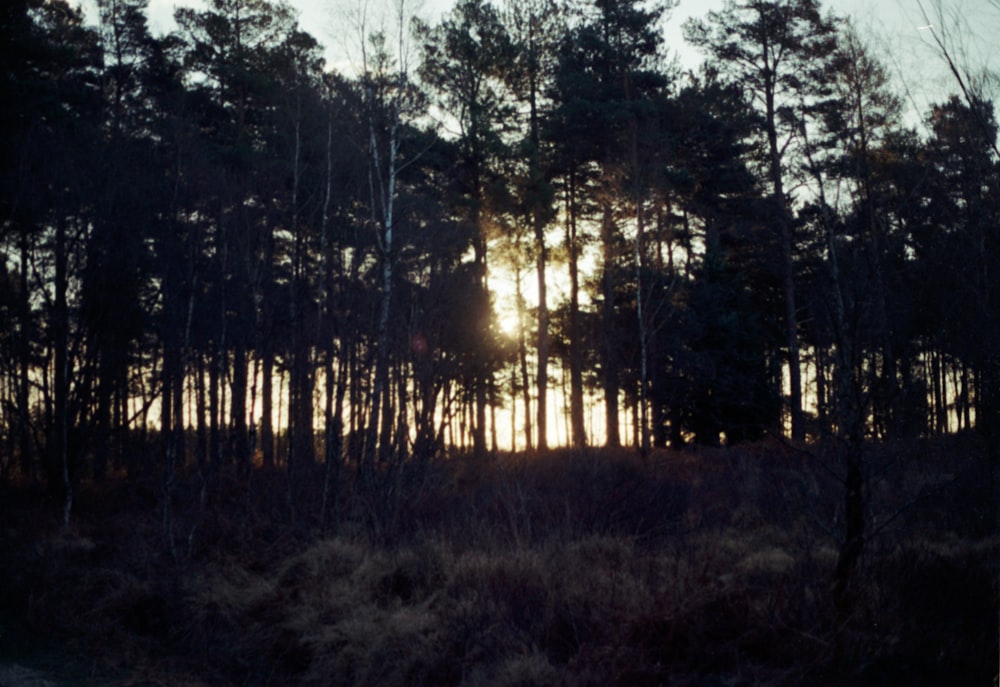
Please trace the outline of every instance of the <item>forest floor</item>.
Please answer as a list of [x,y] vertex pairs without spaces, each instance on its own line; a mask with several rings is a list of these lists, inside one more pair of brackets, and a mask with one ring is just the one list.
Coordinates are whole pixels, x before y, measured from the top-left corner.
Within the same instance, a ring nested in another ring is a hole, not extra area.
[[293,524],[283,473],[217,476],[204,485],[193,475],[180,475],[168,504],[159,479],[134,475],[81,486],[69,530],[59,524],[58,509],[40,488],[0,488],[0,687],[297,685],[491,687],[567,686],[920,685],[995,685],[998,662],[998,465],[981,440],[969,435],[868,447],[865,454],[868,539],[844,603],[836,608],[830,590],[841,534],[843,490],[836,447],[772,442],[729,448],[655,452],[643,458],[623,450],[553,451],[539,457],[453,458],[405,468],[365,488],[342,477],[325,530],[319,526],[320,478],[298,492]]

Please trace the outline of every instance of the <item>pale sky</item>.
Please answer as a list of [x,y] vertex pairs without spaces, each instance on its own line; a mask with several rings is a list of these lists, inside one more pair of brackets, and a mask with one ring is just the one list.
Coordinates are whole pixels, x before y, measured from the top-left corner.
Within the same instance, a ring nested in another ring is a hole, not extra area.
[[[996,36],[1000,35],[1000,3],[995,0],[828,0],[823,4],[827,10],[852,17],[861,34],[878,53],[899,82],[904,84],[912,100],[911,105],[922,111],[957,88],[933,45],[933,35],[917,28],[926,25],[921,5],[926,11],[939,36],[947,42],[949,48],[971,65],[1000,72],[1000,51],[995,46]],[[287,0],[300,12],[299,25],[326,45],[328,61],[346,71],[357,40],[350,16],[355,15],[367,0]],[[702,16],[722,6],[724,0],[681,0],[664,27],[667,46],[677,55],[683,68],[695,68],[702,59],[699,53],[684,43],[681,28],[685,18]],[[150,0],[150,25],[155,34],[174,29],[173,10],[180,6],[197,6],[200,0]],[[454,0],[406,0],[410,11],[433,23],[452,6]],[[377,12],[379,5],[388,5],[387,0],[368,0],[367,5]]]

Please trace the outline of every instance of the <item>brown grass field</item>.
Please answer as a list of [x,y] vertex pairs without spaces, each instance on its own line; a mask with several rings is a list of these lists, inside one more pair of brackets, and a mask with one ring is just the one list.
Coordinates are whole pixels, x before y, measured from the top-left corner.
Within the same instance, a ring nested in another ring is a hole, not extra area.
[[656,452],[642,459],[626,451],[553,451],[541,457],[451,458],[385,475],[371,491],[344,480],[327,531],[301,514],[318,511],[319,489],[303,490],[291,525],[283,473],[214,477],[204,501],[194,475],[180,479],[170,509],[175,554],[166,543],[162,485],[154,478],[131,477],[82,486],[70,531],[58,527],[58,509],[40,491],[5,486],[0,496],[0,644],[17,628],[30,636],[0,650],[0,662],[30,662],[38,645],[57,646],[75,668],[75,685],[232,685],[538,687],[822,685],[995,685],[998,668],[998,466],[994,452],[972,435],[869,447],[866,453],[868,540],[844,610],[835,611],[830,592],[842,521],[840,464],[834,447],[790,447],[777,441],[732,448]]

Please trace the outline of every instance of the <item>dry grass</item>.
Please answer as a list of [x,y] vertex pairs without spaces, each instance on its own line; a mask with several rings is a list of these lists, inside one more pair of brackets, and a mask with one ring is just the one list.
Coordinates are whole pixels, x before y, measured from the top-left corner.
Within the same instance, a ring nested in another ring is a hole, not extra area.
[[398,489],[390,517],[371,529],[371,514],[344,510],[340,534],[315,538],[245,509],[245,497],[198,518],[206,535],[192,557],[176,562],[166,557],[154,513],[139,507],[81,517],[80,532],[56,537],[27,534],[26,515],[4,535],[19,564],[0,567],[6,581],[25,595],[22,610],[34,625],[122,668],[140,666],[152,684],[401,686],[516,686],[892,684],[905,677],[912,684],[987,684],[996,672],[997,535],[994,469],[975,446],[959,444],[873,449],[868,502],[872,521],[886,525],[867,547],[846,620],[833,612],[829,588],[837,553],[840,497],[834,459],[766,444],[741,449],[654,454],[643,460],[624,452],[556,452],[541,458],[433,463],[422,477]]

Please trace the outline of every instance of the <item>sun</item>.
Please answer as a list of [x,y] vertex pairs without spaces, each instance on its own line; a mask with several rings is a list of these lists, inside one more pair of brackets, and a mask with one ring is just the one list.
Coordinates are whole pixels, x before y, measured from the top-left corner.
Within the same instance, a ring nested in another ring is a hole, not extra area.
[[519,334],[522,328],[518,314],[514,308],[502,309],[498,307],[496,310],[496,319],[497,325],[501,333],[514,340]]
[[[516,278],[512,271],[501,267],[490,267],[489,288],[492,294],[495,320],[499,331],[512,339],[516,339],[525,327],[525,323],[522,319],[522,315],[518,310],[517,285]],[[524,301],[523,308],[530,309],[536,307],[537,293],[537,287],[532,288],[532,280],[527,278],[528,274],[521,274],[521,294]]]

